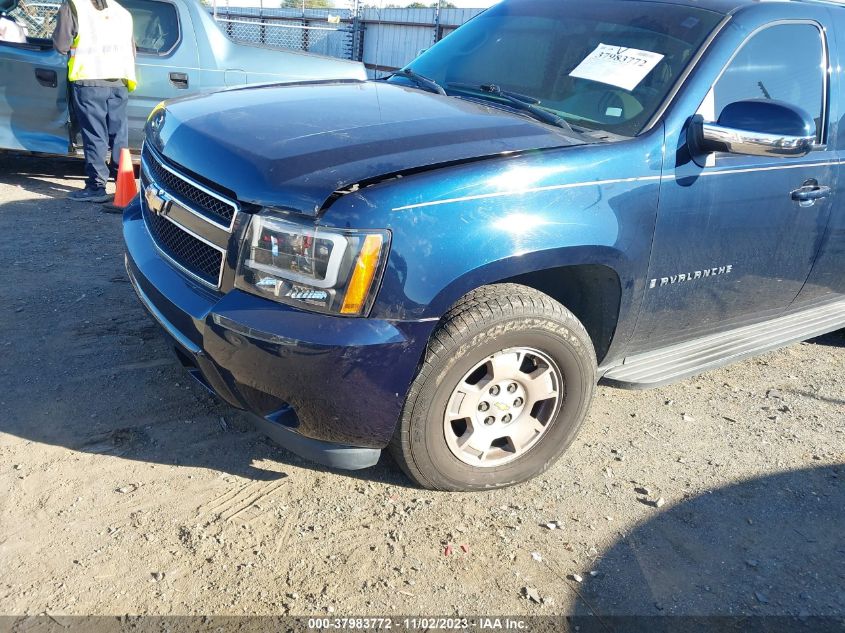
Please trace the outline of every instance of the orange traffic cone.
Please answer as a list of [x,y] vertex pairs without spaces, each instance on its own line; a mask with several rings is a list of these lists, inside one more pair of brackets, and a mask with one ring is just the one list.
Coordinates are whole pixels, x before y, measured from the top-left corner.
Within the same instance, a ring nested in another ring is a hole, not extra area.
[[128,148],[122,148],[120,154],[118,171],[116,179],[116,190],[112,206],[121,210],[137,195],[138,191],[130,152]]

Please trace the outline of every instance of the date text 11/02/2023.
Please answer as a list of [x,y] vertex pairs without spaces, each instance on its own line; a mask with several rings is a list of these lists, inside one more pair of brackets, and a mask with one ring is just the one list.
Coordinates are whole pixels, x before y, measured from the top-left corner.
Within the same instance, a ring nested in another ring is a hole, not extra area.
[[317,630],[337,629],[348,630],[388,630],[395,629],[422,630],[528,630],[528,624],[524,619],[495,617],[484,617],[471,619],[456,617],[409,617],[398,619],[379,617],[370,618],[364,617],[353,618],[337,617],[335,618],[309,618],[307,622],[307,628]]

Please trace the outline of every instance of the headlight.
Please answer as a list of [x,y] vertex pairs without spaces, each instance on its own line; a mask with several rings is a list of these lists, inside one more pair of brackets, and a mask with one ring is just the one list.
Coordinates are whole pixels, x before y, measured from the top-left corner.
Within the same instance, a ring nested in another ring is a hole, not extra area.
[[302,226],[272,215],[264,213],[252,217],[240,255],[235,286],[240,289],[284,303],[310,310],[352,316],[366,314],[373,302],[386,261],[389,245],[389,233],[385,231],[356,231]]

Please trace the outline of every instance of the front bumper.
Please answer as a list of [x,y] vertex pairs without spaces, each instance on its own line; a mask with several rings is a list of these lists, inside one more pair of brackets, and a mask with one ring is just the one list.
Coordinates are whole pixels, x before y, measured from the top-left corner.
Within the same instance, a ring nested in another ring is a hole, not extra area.
[[166,333],[178,357],[190,374],[228,403],[252,414],[259,428],[283,446],[308,459],[337,468],[363,468],[374,464],[391,437],[432,327],[433,322],[404,322],[338,317],[305,312],[233,289],[223,294],[204,289],[171,266],[159,254],[146,227],[137,200],[126,208],[123,223],[127,270],[138,297]]

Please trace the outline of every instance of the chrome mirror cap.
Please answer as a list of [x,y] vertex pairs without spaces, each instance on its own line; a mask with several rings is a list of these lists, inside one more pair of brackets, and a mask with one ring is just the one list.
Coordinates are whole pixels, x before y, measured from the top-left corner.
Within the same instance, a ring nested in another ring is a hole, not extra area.
[[703,123],[701,129],[701,148],[707,152],[724,152],[736,154],[758,156],[799,157],[807,155],[815,148],[816,136],[789,136],[742,130],[722,126],[715,123]]

